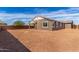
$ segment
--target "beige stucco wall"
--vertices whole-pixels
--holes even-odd
[[[36,29],[41,29],[48,30],[52,30],[52,27],[53,21],[45,20],[38,20],[36,25],[35,26]],[[47,28],[43,27],[43,22],[46,21],[48,22],[48,27]]]
[[[38,29],[50,30],[57,29],[70,28],[71,28],[72,25],[70,24],[65,24],[57,21],[53,21],[44,19],[40,19],[42,20],[38,20],[35,24],[35,28]],[[43,22],[44,22],[47,21],[48,23],[48,27],[46,28],[43,27]],[[54,26],[52,25],[56,22],[56,24]]]
[[[63,27],[62,23],[56,21],[45,20],[44,19],[42,20],[38,20],[36,25],[35,23],[35,28],[38,29],[50,30],[57,29],[62,29]],[[43,22],[46,21],[48,22],[48,27],[46,28],[43,27]],[[53,27],[53,24],[55,25]],[[54,24],[55,23],[56,22],[56,24]],[[56,25],[57,25],[57,26],[56,27]]]

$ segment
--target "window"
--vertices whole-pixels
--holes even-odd
[[[43,23],[43,27],[46,28],[48,27],[48,21],[44,21]]]

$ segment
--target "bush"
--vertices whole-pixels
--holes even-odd
[[[24,26],[26,24],[22,21],[15,21],[13,24],[13,25],[18,26]]]

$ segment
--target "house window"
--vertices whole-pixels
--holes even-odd
[[[47,28],[48,26],[48,21],[44,21],[43,24],[43,28]]]

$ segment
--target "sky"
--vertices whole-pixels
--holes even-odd
[[[51,19],[60,20],[73,20],[74,24],[79,24],[79,7],[0,7],[0,20],[8,24],[8,25],[12,25],[13,23],[14,22],[18,20],[23,21],[27,24],[28,22],[32,20],[35,16],[43,16],[47,17]]]

